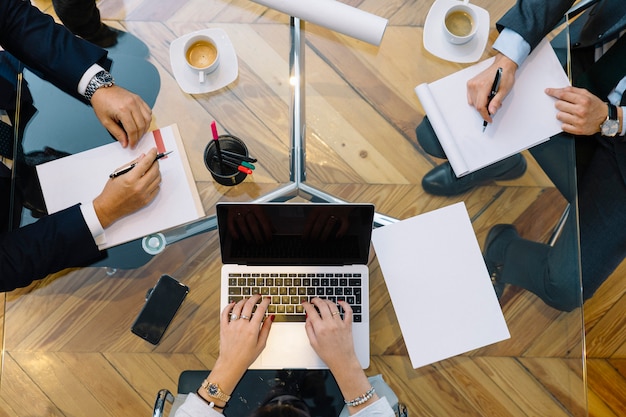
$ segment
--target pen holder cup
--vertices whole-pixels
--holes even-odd
[[[224,163],[220,164],[217,148],[214,140],[211,140],[205,149],[204,156],[204,161],[205,165],[210,172],[215,181],[222,185],[229,186],[237,185],[245,180],[247,174],[238,170],[238,168]],[[222,151],[227,151],[246,156],[248,156],[248,150],[244,142],[240,139],[231,135],[220,135],[218,138],[219,142],[219,146]]]

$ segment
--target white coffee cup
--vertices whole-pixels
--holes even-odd
[[[464,2],[453,5],[446,11],[442,24],[446,36],[446,40],[453,44],[464,44],[468,42],[473,38],[477,31],[477,15],[474,9],[468,4],[470,0],[465,0]]]
[[[215,42],[212,38],[206,35],[196,35],[189,38],[185,43],[183,51],[185,61],[189,67],[198,72],[198,80],[200,84],[205,82],[206,75],[214,71],[219,66],[219,51]]]

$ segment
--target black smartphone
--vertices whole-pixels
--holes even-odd
[[[162,275],[153,289],[149,292],[144,305],[137,317],[131,328],[132,332],[142,338],[154,345],[158,344],[167,328],[184,300],[190,288],[168,275]]]

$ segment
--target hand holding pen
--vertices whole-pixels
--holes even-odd
[[[132,213],[150,203],[156,196],[160,188],[161,178],[159,164],[155,162],[158,151],[154,148],[139,157],[134,163],[134,167],[124,174],[106,181],[104,188],[100,195],[94,199],[93,206],[97,216],[104,229],[122,217]]]
[[[502,74],[502,68],[498,66],[495,76],[494,80],[491,87],[487,102],[487,110],[490,116],[492,116],[488,109],[490,104],[492,100],[498,92],[500,85]],[[486,119],[483,123],[483,127],[482,131],[484,132],[488,124]]]

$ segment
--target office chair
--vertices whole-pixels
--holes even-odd
[[[329,370],[300,370],[248,370],[233,392],[230,402],[224,412],[225,417],[246,417],[267,399],[284,392],[297,392],[310,409],[313,416],[339,416],[344,404],[343,398]],[[184,401],[188,393],[195,392],[209,373],[209,370],[188,370],[182,372],[179,377],[176,397],[168,389],[162,389],[158,392],[153,409],[153,417],[165,417],[164,410],[167,403],[172,404],[168,417],[173,417],[176,410]],[[377,375],[369,378],[379,395],[385,396],[394,410],[397,417],[408,417],[408,412],[405,405],[399,401],[397,397],[383,380],[381,376]]]

